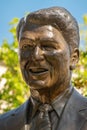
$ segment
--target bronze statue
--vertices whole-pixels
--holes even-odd
[[[73,16],[64,8],[60,7],[52,7],[45,9],[40,10],[31,13],[21,19],[17,27],[17,37],[19,44],[19,60],[22,74],[25,81],[30,88],[31,95],[27,101],[22,105],[20,107],[10,111],[0,116],[0,130],[87,130],[87,99],[78,93],[72,85],[71,83],[71,79],[73,68],[74,70],[79,59],[79,30],[77,22]]]

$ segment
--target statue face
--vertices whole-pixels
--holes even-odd
[[[57,86],[59,87],[62,83],[65,83],[70,80],[70,59],[70,55],[69,48],[61,33],[56,29],[50,25],[43,25],[45,26],[33,27],[23,32],[22,33],[20,37],[19,46],[19,53],[21,70],[24,78],[27,84],[30,85],[30,88],[35,89],[45,89]]]

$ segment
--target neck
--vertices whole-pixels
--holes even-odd
[[[50,103],[57,97],[67,90],[70,86],[69,83],[67,86],[63,86],[65,85],[58,87],[58,86],[50,88],[51,89],[47,88],[39,90],[30,89],[31,93],[31,96],[36,99],[43,103]]]

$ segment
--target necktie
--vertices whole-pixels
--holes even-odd
[[[40,106],[39,109],[40,112],[38,116],[39,116],[38,121],[38,126],[39,130],[52,130],[51,124],[49,116],[49,112],[53,109],[52,108],[49,104],[44,104]]]

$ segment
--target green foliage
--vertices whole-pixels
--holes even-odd
[[[13,37],[13,41],[12,44],[8,44],[10,43],[6,40],[4,40],[2,46],[0,48],[0,63],[4,65],[6,69],[6,72],[2,75],[0,76],[0,80],[1,82],[4,78],[5,79],[5,83],[1,89],[0,87],[0,112],[5,112],[18,106],[24,102],[29,96],[29,89],[27,85],[24,82],[21,75],[20,68],[18,60],[18,45],[16,37],[16,26],[19,20],[17,19],[19,18],[14,18],[9,24],[11,27],[11,29],[9,30]],[[87,15],[84,15],[83,20],[84,18],[84,25],[81,25],[81,32],[80,30],[81,35],[82,43],[84,42],[85,48],[84,50],[81,50],[80,55],[80,60],[77,66],[77,69],[74,71],[72,81],[74,85],[75,86],[80,90],[83,95],[87,96],[87,62],[87,28]]]
[[[0,48],[0,63],[2,63],[6,68],[6,72],[0,77],[1,81],[2,79],[6,79],[6,81],[4,85],[3,89],[0,90],[0,109],[1,111],[3,107],[3,111],[0,112],[7,111],[8,111],[8,110],[16,107],[23,103],[28,96],[30,94],[28,93],[29,89],[24,82],[22,78],[19,65],[18,60],[18,48],[17,50],[18,45],[16,37],[16,26],[18,22],[18,20],[19,19],[15,18],[10,22],[11,27],[10,31],[13,37],[13,43],[11,44],[9,44],[7,40],[4,40],[2,46]]]
[[[87,15],[84,15],[83,18],[84,22],[83,26],[81,23],[80,29],[81,43],[83,45],[83,49],[80,48],[80,57],[79,62],[77,66],[77,68],[74,72],[73,81],[72,79],[74,86],[76,86],[78,88],[81,93],[85,96],[87,96]]]
[[[73,77],[73,81],[75,88],[76,86],[78,90],[79,89],[80,92],[85,96],[87,96],[87,51],[80,51],[80,57],[79,62],[75,71],[74,72]]]
[[[87,15],[86,13],[83,17],[84,23],[86,26],[87,24]]]

